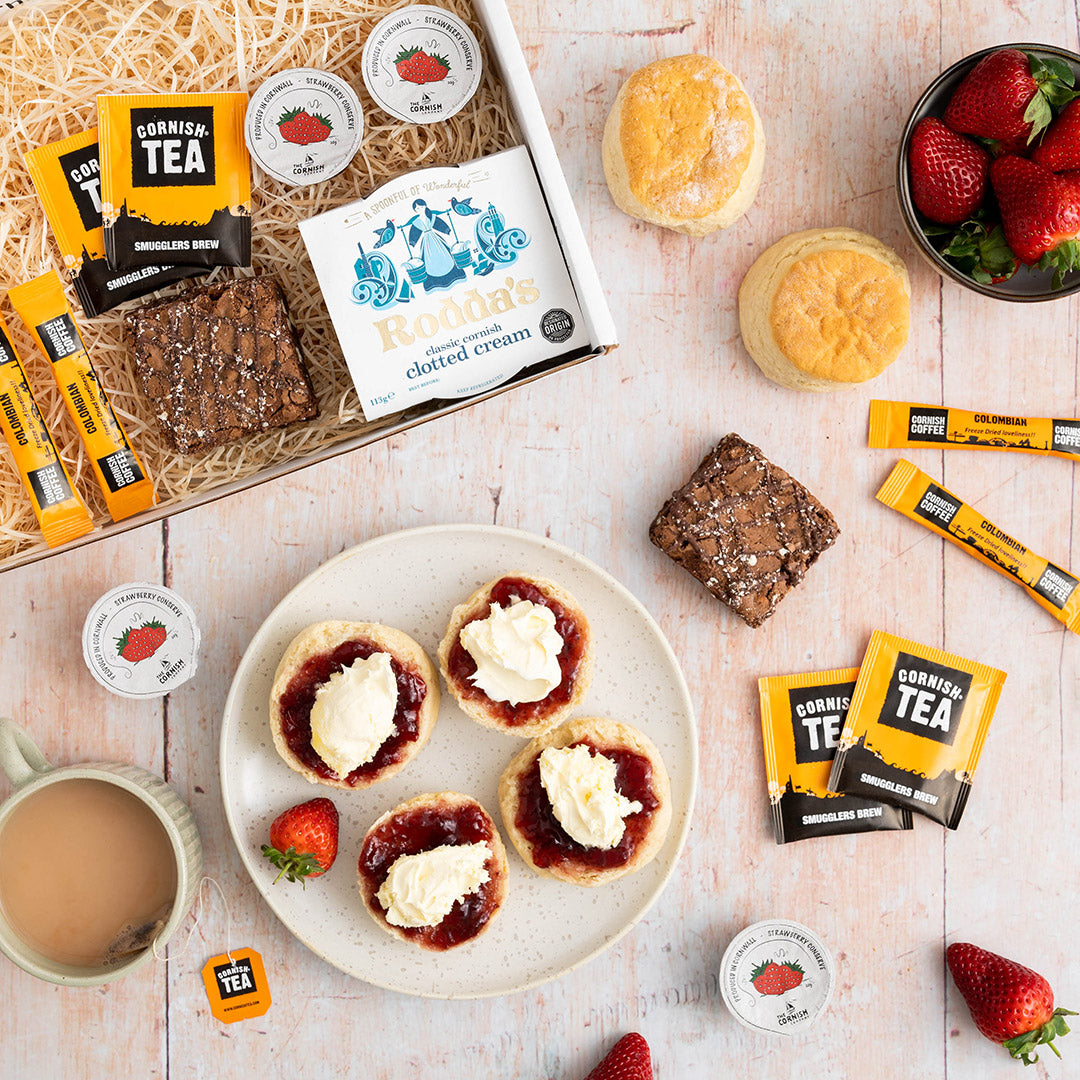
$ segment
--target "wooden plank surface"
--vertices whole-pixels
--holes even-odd
[[[1076,770],[1080,645],[1014,586],[872,499],[898,453],[865,449],[867,403],[872,396],[976,406],[1013,414],[1078,416],[1077,300],[1030,306],[988,302],[941,281],[919,258],[903,230],[892,187],[896,139],[912,101],[940,68],[965,54],[1002,41],[1044,41],[1077,48],[1077,12],[1063,0],[1021,5],[995,0],[886,6],[844,2],[702,5],[683,0],[573,0],[545,7],[512,0],[510,6],[623,341],[614,354],[274,484],[0,578],[0,711],[14,714],[55,762],[117,758],[165,773],[197,815],[211,873],[228,899],[209,898],[185,952],[183,928],[167,971],[154,966],[103,991],[58,990],[0,963],[0,1076],[26,1078],[297,1076],[581,1078],[620,1033],[637,1028],[652,1042],[658,1080],[705,1075],[994,1079],[1021,1069],[976,1033],[944,971],[943,944],[965,938],[1018,957],[1050,976],[1064,1005],[1080,1002],[1070,929],[1079,921]],[[595,560],[627,585],[658,619],[682,664],[700,720],[701,780],[692,834],[673,880],[658,904],[632,933],[592,963],[541,989],[481,1002],[432,1002],[374,989],[326,965],[286,932],[249,883],[224,822],[216,757],[220,720],[232,673],[248,641],[282,594],[325,559],[364,539],[413,525],[494,521],[550,536]],[[769,832],[755,688],[757,676],[856,664],[875,626],[947,648],[1010,672],[962,827],[952,834],[921,818],[911,833],[851,836],[777,848]],[[769,148],[761,194],[743,221],[700,241],[630,221],[609,202],[600,164],[600,131],[620,81],[643,62],[693,50],[710,53],[740,74],[764,119]],[[837,224],[868,230],[899,249],[914,285],[912,337],[900,361],[874,384],[835,396],[804,396],[766,382],[740,346],[735,300],[740,279],[760,250],[791,230]],[[836,513],[843,535],[768,623],[751,632],[646,542],[648,521],[718,437],[736,429],[809,486]],[[79,660],[79,630],[91,601],[116,582],[163,580],[195,605],[204,635],[198,677],[162,704],[125,703],[100,691]],[[829,1012],[809,1035],[784,1042],[739,1028],[720,1003],[716,968],[728,939],[745,923],[778,914],[816,927],[838,959],[838,987]],[[1048,457],[918,451],[908,456],[1036,550],[1075,570],[1080,564],[1077,466]],[[263,952],[276,1001],[268,1016],[225,1028],[210,1017],[197,972],[229,938]],[[1050,1059],[1030,1076],[1077,1076],[1080,1047],[1064,1042],[1072,1067]]]

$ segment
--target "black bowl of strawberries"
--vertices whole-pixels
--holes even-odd
[[[1020,302],[1055,300],[1080,289],[1080,55],[1054,46],[1022,43],[995,47],[967,56],[941,73],[919,98],[904,128],[897,160],[897,195],[905,223],[921,253],[941,275],[985,296]]]

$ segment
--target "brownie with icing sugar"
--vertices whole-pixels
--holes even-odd
[[[141,387],[153,404],[164,440],[182,455],[202,452],[244,436],[318,416],[318,404],[306,366],[302,359],[280,285],[270,276],[254,276],[190,289],[175,296],[145,305],[124,317],[125,336],[133,354]]]
[[[732,432],[712,449],[683,486],[665,503],[649,529],[650,540],[753,628],[769,618],[785,595],[802,581],[805,572],[834,541],[840,533],[834,517],[804,486],[766,458],[759,448]]]

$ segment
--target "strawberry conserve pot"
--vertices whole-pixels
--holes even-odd
[[[294,68],[281,71],[262,84],[252,96],[245,116],[245,136],[250,153],[268,175],[288,185],[299,186],[314,184],[335,177],[350,164],[362,141],[364,124],[363,112],[358,96],[348,83],[332,73],[310,68]]]
[[[804,925],[789,920],[773,919],[755,923],[736,934],[725,951],[720,968],[720,987],[725,1006],[739,1022],[754,1031],[775,1035],[799,1034],[813,1024],[829,1003],[834,983],[834,963],[829,950],[817,935]]]
[[[86,617],[82,637],[84,659],[92,675],[105,688],[123,697],[136,698],[160,698],[183,684],[195,673],[200,636],[194,612],[184,599],[169,589],[152,583],[135,582],[121,585],[109,591],[96,602]]]

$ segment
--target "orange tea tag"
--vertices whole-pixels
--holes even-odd
[[[249,947],[219,955],[210,959],[203,968],[202,974],[212,1014],[223,1023],[231,1023],[266,1014],[272,1003],[261,955]]]

